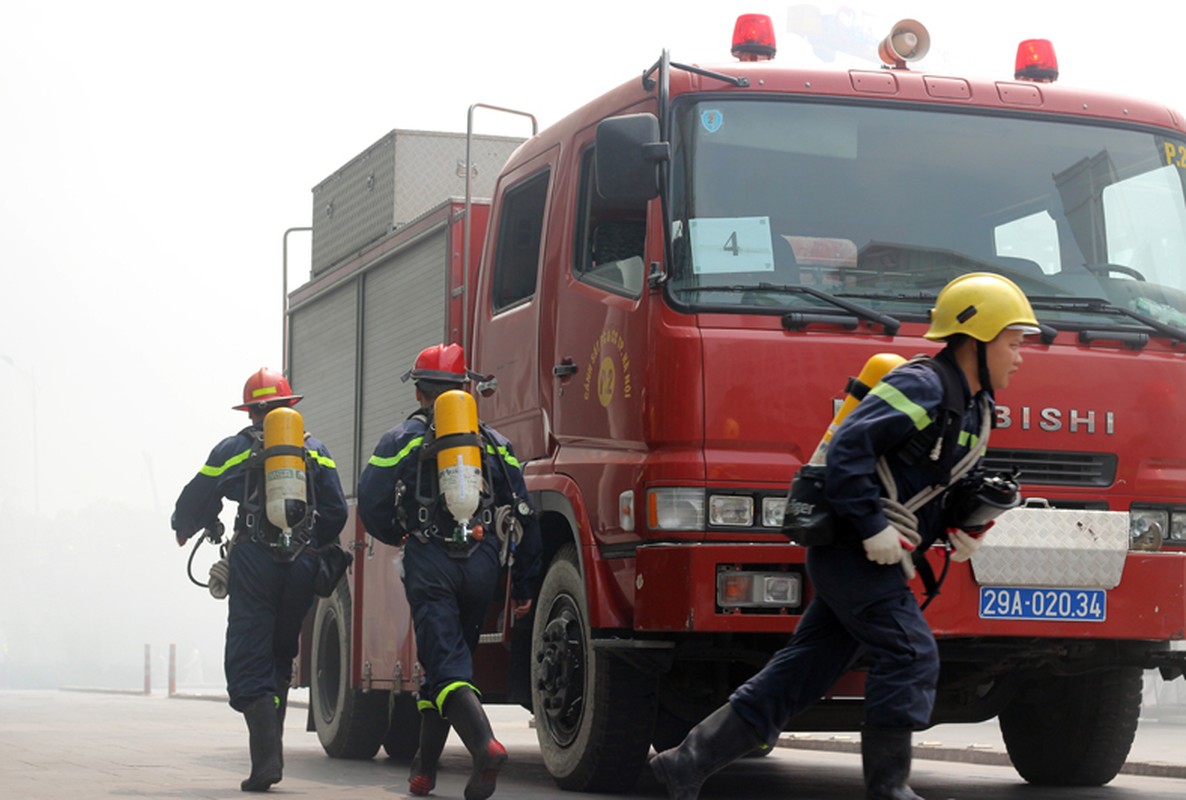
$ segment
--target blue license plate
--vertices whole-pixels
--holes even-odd
[[[1048,621],[1068,621],[1101,622],[1106,620],[1106,590],[1098,589],[1035,588],[981,586],[980,591],[979,618]]]

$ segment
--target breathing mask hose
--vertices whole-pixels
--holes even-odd
[[[223,536],[225,528],[221,521],[216,521],[203,530],[201,534],[197,536],[187,561],[187,574],[192,583],[202,588],[209,588],[209,583],[203,583],[195,578],[193,572],[193,565],[196,554],[200,546],[206,541],[219,545],[220,561],[228,559],[229,553],[229,542],[223,542]]]
[[[193,563],[198,549],[206,538],[203,536],[197,537],[193,546],[187,562],[187,574],[192,583],[202,588],[208,588],[208,584],[200,582],[194,577],[193,570]]]

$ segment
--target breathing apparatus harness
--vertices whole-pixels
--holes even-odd
[[[411,520],[403,502],[409,488],[401,481],[397,481],[394,498],[397,522],[407,532],[423,542],[433,539],[444,543],[447,554],[454,558],[468,558],[481,545],[487,531],[493,531],[499,542],[500,565],[513,564],[515,551],[524,534],[522,519],[532,514],[531,506],[523,499],[513,495],[513,483],[505,459],[496,456],[505,484],[512,493],[512,503],[496,507],[486,454],[494,449],[495,436],[485,423],[478,423],[478,433],[453,433],[437,437],[431,409],[420,409],[407,418],[422,423],[425,429],[417,460],[415,486],[412,496],[416,509],[416,520]],[[442,450],[461,446],[476,446],[481,453],[481,489],[478,507],[470,525],[459,525],[451,518],[438,478],[436,455]]]
[[[951,551],[946,549],[943,569],[937,578],[918,546],[921,542],[916,511],[942,494],[944,527],[983,531],[999,513],[1017,504],[1019,497],[1015,476],[989,476],[981,470],[972,471],[986,450],[993,423],[991,406],[985,402],[982,411],[979,436],[963,457],[956,461],[955,452],[962,429],[964,389],[956,367],[942,359],[920,356],[909,361],[924,363],[935,371],[942,385],[943,400],[934,423],[906,442],[896,453],[908,464],[930,463],[934,471],[935,482],[904,502],[898,499],[896,482],[884,455],[878,459],[875,471],[885,491],[882,504],[887,520],[916,548],[912,554],[913,565],[924,585],[925,597],[922,608],[926,608],[937,595],[950,566]],[[1002,499],[1000,503],[984,502],[986,484],[990,496]]]
[[[1015,476],[990,476],[974,467],[985,452],[993,422],[990,404],[984,403],[978,438],[961,459],[955,457],[962,431],[966,397],[958,367],[944,358],[917,356],[908,363],[923,363],[937,374],[942,388],[942,400],[934,420],[906,440],[892,453],[909,465],[929,470],[932,484],[907,500],[899,500],[897,484],[885,453],[879,457],[874,470],[884,490],[881,502],[887,520],[912,547],[911,564],[925,586],[925,608],[937,595],[950,566],[951,550],[947,549],[943,568],[937,579],[923,553],[917,511],[942,495],[942,520],[945,529],[957,528],[979,535],[997,515],[1020,502]],[[827,502],[824,484],[826,442],[835,428],[831,428],[810,462],[799,470],[791,484],[783,530],[793,541],[805,546],[835,544],[835,514]],[[861,378],[869,371],[871,379],[850,378],[845,390],[851,401],[860,402],[888,369],[879,355],[869,360]]]
[[[316,512],[316,493],[314,481],[307,481],[307,514],[290,532],[282,531],[268,520],[264,507],[263,482],[265,459],[275,456],[290,456],[302,459],[308,472],[308,454],[305,447],[282,444],[264,448],[264,430],[254,425],[246,428],[241,432],[250,436],[252,441],[250,453],[243,466],[243,499],[240,503],[235,522],[236,540],[242,536],[265,548],[275,561],[292,562],[313,539],[313,528]]]

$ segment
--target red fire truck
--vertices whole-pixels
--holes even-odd
[[[774,62],[769,18],[741,19],[730,65],[677,64],[666,51],[646,70],[547,128],[522,142],[472,134],[445,137],[396,130],[314,189],[313,277],[288,296],[286,360],[309,424],[333,449],[349,495],[380,433],[415,409],[412,391],[397,380],[421,347],[444,340],[463,343],[475,369],[494,378],[476,387],[481,417],[513,440],[541,517],[546,565],[532,620],[515,624],[504,600],[493,603],[477,658],[485,701],[516,703],[532,710],[545,765],[563,789],[619,791],[633,783],[651,748],[669,748],[785,643],[812,594],[802,551],[779,533],[788,481],[813,452],[851,376],[875,353],[935,352],[922,337],[937,290],[962,272],[989,271],[1009,276],[1029,294],[1043,329],[1020,376],[1002,396],[987,458],[990,470],[1018,470],[1028,506],[1004,514],[971,563],[949,563],[941,547],[928,554],[942,590],[926,609],[943,657],[933,723],[998,719],[1013,763],[1027,781],[1090,786],[1110,781],[1124,761],[1137,726],[1143,669],[1181,676],[1186,622],[1186,415],[1173,411],[1186,392],[1186,122],[1164,105],[1061,86],[1049,42],[1023,42],[1012,77],[979,80],[912,69],[930,42],[923,26],[903,20],[880,46],[885,69],[803,69]],[[299,672],[311,691],[310,725],[331,757],[409,756],[416,744],[419,668],[400,579],[400,555],[353,522],[343,537],[356,556],[348,581],[318,606],[307,627]],[[815,709],[788,721],[788,730],[855,730],[860,722],[863,672],[859,663]]]

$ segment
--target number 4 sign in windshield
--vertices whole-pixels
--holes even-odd
[[[774,263],[770,225],[768,217],[748,217],[744,218],[702,218],[690,220],[689,225],[693,265],[695,274],[722,274],[742,272],[773,272]]]

